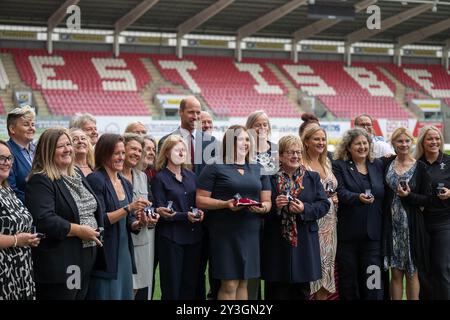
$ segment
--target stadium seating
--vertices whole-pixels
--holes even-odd
[[[360,113],[368,113],[376,118],[405,119],[412,116],[395,102],[395,86],[378,68],[379,64],[355,62],[350,68],[338,61],[302,61],[296,64],[289,60],[246,58],[239,64],[231,57],[186,56],[181,60],[172,55],[123,54],[117,59],[112,58],[110,52],[88,52],[58,51],[49,56],[44,50],[0,49],[0,52],[8,52],[12,54],[22,80],[34,90],[40,90],[48,105],[51,114],[70,116],[77,112],[83,111],[98,115],[149,115],[149,111],[138,94],[152,80],[140,59],[149,56],[163,77],[171,83],[180,85],[201,96],[214,113],[219,116],[244,117],[256,109],[264,109],[272,117],[299,117],[296,106],[288,100],[288,90],[269,68],[269,64],[275,65],[296,88],[309,95],[317,97],[337,118],[351,118]],[[422,92],[437,98],[442,98],[445,103],[450,104],[450,76],[440,65],[406,65],[399,67],[392,64],[381,64],[384,68],[413,91],[406,94],[406,101],[418,98],[426,98]],[[179,89],[169,86],[158,87],[157,94],[181,94]],[[0,90],[7,85],[7,77],[0,67]]]
[[[280,69],[292,82],[298,88],[310,95],[317,96],[335,116],[345,118],[353,118],[356,114],[367,113],[377,118],[404,119],[411,116],[397,104],[394,98],[395,86],[388,78],[377,69],[375,65],[368,63],[355,63],[350,67],[345,67],[342,62],[330,61],[303,61],[299,64],[295,64],[288,60],[274,62]]]
[[[439,65],[430,65],[406,64],[401,67],[402,68],[392,65],[383,66],[388,70],[401,82],[408,87],[418,90],[423,90],[432,97],[437,98],[444,98],[445,102],[450,96],[450,75]]]
[[[3,64],[1,58],[0,59],[0,90],[4,90],[9,84],[9,80],[8,78]]]
[[[4,115],[5,113],[5,111],[3,103],[1,97],[0,100],[0,115]]]
[[[44,97],[52,114],[69,116],[80,111],[88,112],[97,115],[149,115],[149,111],[137,93],[151,81],[150,76],[140,61],[139,55],[129,54],[121,55],[119,59],[111,58],[111,53],[76,52],[60,51],[51,56],[40,50],[10,50],[13,54],[17,68],[23,80],[35,90],[41,90]]]
[[[255,59],[246,59],[241,63],[235,63],[233,59],[228,57],[208,57],[186,56],[182,61],[173,56],[163,55],[153,55],[152,60],[165,79],[175,84],[181,85],[195,93],[199,93],[217,116],[245,116],[257,109],[264,109],[270,116],[285,117],[298,117],[299,113],[295,110],[295,106],[290,103],[287,98],[287,90],[263,62],[267,60]]]

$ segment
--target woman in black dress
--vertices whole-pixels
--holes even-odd
[[[197,205],[203,209],[208,209],[208,225],[210,237],[210,250],[213,278],[221,280],[221,286],[218,293],[218,300],[244,300],[248,299],[247,286],[247,279],[260,278],[260,239],[261,215],[267,213],[271,208],[271,199],[269,176],[261,175],[262,167],[258,164],[249,164],[250,138],[245,127],[233,125],[226,132],[223,139],[223,163],[218,163],[206,166],[199,177],[197,193]],[[233,196],[238,193],[244,198],[246,198],[261,202],[261,207],[254,206],[246,208],[235,206]]]

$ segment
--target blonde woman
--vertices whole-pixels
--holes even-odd
[[[337,243],[337,210],[338,200],[336,192],[337,186],[337,181],[332,171],[332,167],[331,162],[327,156],[327,136],[325,130],[314,122],[306,127],[302,135],[303,149],[303,161],[307,169],[316,172],[320,175],[321,182],[326,192],[330,204],[330,208],[327,214],[318,221],[321,258],[322,268],[322,279],[311,283],[311,292],[316,300],[325,300],[332,294],[336,292],[335,273],[335,262]]]
[[[94,171],[95,165],[94,150],[86,133],[82,130],[78,128],[73,128],[69,130],[72,141],[74,153],[74,162],[75,166],[79,168],[84,175],[86,177]]]
[[[195,299],[202,246],[202,227],[201,222],[204,216],[202,210],[195,211],[196,207],[196,177],[194,172],[185,168],[185,163],[187,156],[187,148],[182,137],[178,135],[170,135],[163,142],[156,164],[157,173],[152,182],[152,190],[156,211],[161,217],[157,225],[157,242],[159,255],[160,277],[162,300],[191,300]]]
[[[35,125],[35,112],[33,108],[29,106],[15,108],[7,114],[7,123],[6,123],[8,134],[10,138],[7,143],[15,159],[9,174],[8,181],[11,188],[16,194],[23,204],[25,200],[25,191],[26,179],[31,170],[33,160],[35,153],[36,146],[33,142],[36,130]]]
[[[425,277],[428,279],[421,279],[421,287],[423,282],[426,283],[424,295],[421,294],[421,298],[429,299],[450,300],[450,271],[449,267],[450,255],[450,156],[444,153],[444,140],[441,131],[437,128],[433,126],[426,126],[421,129],[418,137],[415,158],[422,161],[426,164],[427,171],[431,179],[432,193],[434,196],[440,198],[431,205],[425,207],[423,214],[425,225],[429,234],[430,238],[431,277]]]
[[[414,138],[406,128],[400,127],[395,130],[391,137],[391,143],[397,155],[386,160],[385,180],[386,186],[384,223],[383,234],[383,245],[384,267],[391,270],[390,294],[392,300],[401,300],[403,296],[403,284],[405,279],[407,300],[418,300],[420,288],[418,272],[429,272],[429,238],[424,225],[424,216],[420,207],[427,206],[431,203],[431,188],[430,179],[424,163],[415,159],[412,155],[412,150]]]
[[[265,218],[262,257],[262,274],[265,281],[265,298],[269,300],[310,300],[310,282],[321,278],[321,264],[319,238],[317,221],[328,213],[330,204],[325,193],[318,173],[306,170],[302,162],[302,140],[297,136],[289,135],[283,137],[279,140],[280,164],[280,170],[270,178],[273,208]]]
[[[65,299],[70,300],[85,300],[92,270],[97,259],[104,264],[105,258],[103,252],[98,230],[103,226],[103,211],[98,199],[82,174],[74,167],[73,147],[68,130],[61,128],[51,128],[44,131],[38,142],[30,176],[26,186],[26,206],[31,212],[37,231],[46,235],[33,253],[34,274],[36,283],[37,300]],[[68,271],[74,265],[80,267],[81,271],[80,287],[76,289],[69,289],[67,283],[69,275]]]

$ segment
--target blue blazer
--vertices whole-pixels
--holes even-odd
[[[26,179],[31,170],[31,166],[25,158],[22,153],[19,145],[17,145],[12,139],[8,139],[7,143],[10,148],[11,152],[14,157],[14,162],[10,171],[8,179],[8,183],[22,203],[25,203],[25,193]]]
[[[315,172],[306,171],[303,181],[304,190],[297,197],[304,203],[305,209],[302,215],[297,215],[297,237],[298,243],[296,248],[292,246],[281,236],[281,216],[278,215],[275,200],[279,194],[277,188],[275,175],[271,176],[272,210],[265,216],[262,247],[262,278],[267,281],[273,282],[294,283],[300,283],[313,281],[321,278],[322,274],[321,269],[320,244],[319,245],[318,226],[317,221],[328,213],[330,205],[322,185],[319,174]]]
[[[376,200],[371,204],[364,204],[359,199],[359,194],[365,192],[363,184],[356,167],[353,161],[337,160],[333,162],[333,172],[338,182],[337,192],[339,200],[337,215],[338,219],[337,229],[338,231],[338,241],[362,241],[370,239],[376,241],[381,240],[382,232],[382,224],[384,193],[384,163],[379,159],[375,159],[372,163],[368,161],[366,163],[371,185],[371,191]]]
[[[37,231],[46,234],[46,238],[42,239],[38,247],[32,249],[33,263],[35,281],[39,283],[57,283],[61,284],[66,283],[68,277],[67,268],[72,265],[83,266],[83,253],[82,240],[77,237],[67,237],[72,223],[80,224],[80,220],[78,208],[69,190],[62,179],[51,181],[46,175],[40,174],[34,174],[28,182],[26,186],[26,192],[25,203],[32,215]],[[82,176],[83,185],[97,199],[97,209],[94,214],[99,227],[103,226],[103,209],[94,193],[84,177]],[[97,247],[96,266],[104,266],[105,261],[104,252],[101,247]],[[92,270],[82,270],[83,273],[90,274]]]
[[[202,170],[206,164],[211,164],[215,156],[214,147],[217,142],[215,137],[203,132],[200,130],[196,130],[194,151],[195,155],[195,160],[196,164],[194,166],[193,170],[197,177],[199,176]],[[180,129],[180,128],[167,135],[163,136],[160,140],[158,144],[158,150],[160,150],[162,145],[167,137],[174,134],[182,136]],[[213,152],[211,153],[212,159],[207,163],[203,157],[203,152],[211,143],[212,144],[210,147]],[[197,163],[197,159],[201,159],[201,163]]]
[[[111,224],[106,213],[115,211],[121,208],[115,191],[111,181],[105,169],[99,169],[88,175],[87,179],[90,184],[100,203],[104,209],[104,224],[105,228],[104,233],[104,249],[106,261],[106,267],[101,269],[94,269],[92,275],[109,279],[117,279],[118,254],[120,234],[122,232],[127,232],[128,240],[128,245],[131,256],[133,274],[137,273],[135,264],[133,243],[131,237],[131,225],[136,219],[134,215],[127,215],[127,230],[121,230],[119,224],[120,223]],[[119,176],[127,198],[129,202],[132,202],[133,196],[131,184],[119,174]]]

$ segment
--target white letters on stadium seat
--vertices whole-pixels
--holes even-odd
[[[386,84],[382,81],[378,80],[376,74],[369,70],[363,67],[344,67],[344,70],[363,88],[369,91],[372,96],[394,97],[393,93]]]
[[[263,68],[259,64],[253,63],[235,63],[238,70],[242,72],[249,72],[250,74],[255,80],[258,84],[253,86],[256,91],[261,94],[283,94],[283,90],[277,85],[269,85],[265,79],[264,79],[260,73],[263,72]]]
[[[434,97],[439,98],[444,98],[450,96],[450,89],[434,89],[435,84],[431,81],[433,77],[431,73],[427,70],[423,69],[408,69],[406,68],[402,70],[413,79],[426,90]]]
[[[106,58],[91,58],[91,60],[102,80],[102,84],[103,90],[108,91],[137,91],[136,81],[131,71],[127,69],[115,69],[118,68],[127,68],[126,62],[122,59]],[[103,80],[105,79],[111,79],[109,80]]]
[[[9,85],[9,80],[3,65],[1,58],[0,59],[0,89],[6,89],[6,86]]]
[[[36,76],[36,83],[40,85],[44,89],[76,90],[78,90],[78,86],[70,80],[48,79],[50,77],[56,77],[56,74],[54,68],[50,66],[62,66],[66,64],[63,58],[59,56],[29,56],[29,60]]]
[[[322,78],[314,74],[314,71],[310,67],[306,65],[283,65],[283,67],[290,76],[300,85],[300,90],[304,91],[313,96],[320,95],[336,95],[335,90],[330,86],[328,86]]]
[[[191,76],[187,70],[197,70],[197,67],[194,62],[190,61],[184,61],[164,60],[159,61],[160,66],[164,69],[174,69],[178,72],[181,77],[185,82],[190,90],[194,93],[200,93],[201,91],[199,87],[195,81]]]

